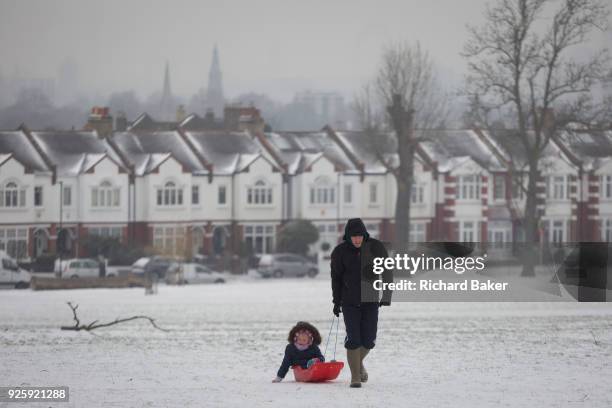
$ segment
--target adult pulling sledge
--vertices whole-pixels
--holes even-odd
[[[342,242],[335,247],[331,255],[331,275],[333,299],[333,313],[337,316],[343,313],[346,330],[345,347],[347,351],[347,359],[351,373],[350,387],[356,388],[368,380],[368,374],[363,364],[364,358],[375,345],[378,319],[378,310],[380,306],[390,306],[392,290],[383,290],[381,299],[380,291],[374,289],[373,282],[381,277],[373,272],[374,257],[387,257],[388,253],[382,242],[370,236],[361,218],[353,218],[348,220]],[[382,275],[383,282],[389,283],[393,281],[393,275],[391,269],[385,269]]]

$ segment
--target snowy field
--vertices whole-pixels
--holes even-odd
[[[327,277],[313,279],[259,280],[240,279],[224,285],[160,286],[158,295],[145,296],[143,288],[78,290],[41,292],[0,290],[0,385],[70,386],[70,403],[29,403],[24,406],[83,407],[307,407],[612,407],[612,304],[544,303],[397,303],[382,309],[377,346],[366,360],[371,380],[360,389],[348,388],[349,370],[346,366],[337,382],[325,384],[294,383],[291,371],[282,383],[271,384],[282,358],[286,334],[297,320],[309,320],[322,331],[324,348],[331,319],[331,290]],[[142,320],[87,332],[60,331],[59,326],[73,323],[67,300],[78,303],[81,322],[102,321],[146,313],[171,332],[158,331]],[[338,359],[346,361],[344,348],[339,344]],[[0,403],[0,407],[23,406],[19,404]]]

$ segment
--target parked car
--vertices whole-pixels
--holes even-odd
[[[318,273],[318,269],[317,265],[306,258],[299,255],[288,253],[281,253],[277,254],[265,254],[261,255],[257,268],[257,272],[264,277],[273,277],[277,278],[286,277],[300,277],[307,276],[314,278]]]
[[[181,265],[182,269],[182,275],[183,283],[187,284],[200,283],[225,283],[226,281],[224,274],[215,271],[203,265],[195,263],[186,263]]]
[[[0,251],[0,285],[12,287],[20,289],[29,287],[31,276],[29,272],[23,269],[19,268],[16,261],[12,258],[4,251]]]
[[[56,261],[56,276],[60,278],[58,270],[61,270],[61,278],[73,278],[94,277],[98,277],[100,273],[100,265],[97,260],[85,258],[76,258],[59,261]],[[111,274],[106,276],[112,276]]]
[[[178,262],[171,258],[157,256],[151,257],[139,258],[132,266],[131,272],[137,275],[144,275],[145,271],[157,276],[157,278],[162,279],[165,277],[168,272],[175,272],[180,267]]]

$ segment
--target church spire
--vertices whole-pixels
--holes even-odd
[[[174,105],[170,82],[169,63],[167,60],[166,62],[164,80],[163,88],[160,105],[160,119],[164,121],[169,121],[173,119],[174,115]]]
[[[212,60],[209,72],[208,81],[208,85],[206,95],[206,109],[213,110],[216,117],[222,117],[224,106],[225,101],[224,100],[222,80],[222,73],[220,67],[219,57],[217,45],[215,44],[213,51]]]

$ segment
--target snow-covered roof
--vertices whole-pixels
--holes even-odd
[[[182,121],[179,124],[180,127],[186,130],[193,131],[202,130],[217,129],[221,130],[223,128],[224,124],[222,120],[202,118],[203,117],[193,113],[189,115]]]
[[[0,165],[4,164],[7,161],[11,158],[13,157],[12,153],[4,154],[5,153],[0,153]]]
[[[128,126],[127,130],[136,132],[137,131],[167,131],[172,130],[178,126],[176,122],[169,121],[169,122],[158,121],[145,112],[139,116]]]
[[[42,157],[28,139],[24,132],[20,131],[0,131],[0,154],[11,155],[18,161],[32,170],[38,172],[47,172],[52,171],[45,163]]]
[[[563,131],[556,134],[557,140],[565,146],[570,152],[574,156],[584,164],[586,168],[596,168],[607,159],[612,158],[612,131],[595,131],[576,130],[572,131]]]
[[[382,133],[375,136],[368,135],[367,133],[359,131],[335,131],[336,134],[342,141],[364,165],[364,171],[367,173],[383,173],[387,172],[387,166],[395,167],[398,163],[397,154],[397,138],[391,133]],[[381,159],[386,161],[387,165],[382,162]]]
[[[503,153],[516,167],[521,168],[527,165],[527,156],[525,147],[516,130],[507,130],[492,130],[484,133],[492,139],[496,146],[501,147]],[[545,156],[559,155],[559,149],[551,142],[549,142],[546,147],[543,154]],[[535,135],[534,131],[528,131],[527,136],[532,144],[535,139]]]
[[[208,130],[210,131],[186,131],[185,135],[200,155],[213,165],[213,174],[232,174],[243,170],[261,155],[261,151],[258,145],[244,132],[222,131]]]
[[[479,137],[475,131],[467,129],[465,130],[437,130],[417,131],[416,136],[423,139],[420,144],[427,155],[434,161],[438,163],[438,170],[442,172],[451,170],[467,160],[471,159],[484,169],[492,171],[499,170],[503,170],[505,167],[486,144]]]
[[[104,140],[99,138],[97,132],[93,131],[31,131],[32,138],[40,148],[44,154],[56,168],[58,175],[73,176],[86,172],[106,156],[108,156],[119,164],[112,156],[108,154],[108,147]]]
[[[355,172],[359,172],[344,151],[329,136],[326,132],[273,132],[264,134],[266,138],[277,151],[285,163],[287,163],[290,174],[300,173],[316,160],[323,156],[336,166],[348,173]]]
[[[166,160],[166,155],[171,154],[186,170],[195,174],[204,174],[209,173],[195,154],[190,148],[177,131],[162,131],[142,132],[138,132],[115,132],[113,135],[113,141],[117,147],[126,158],[130,164],[134,165],[138,175],[143,175],[157,167],[160,163]]]

